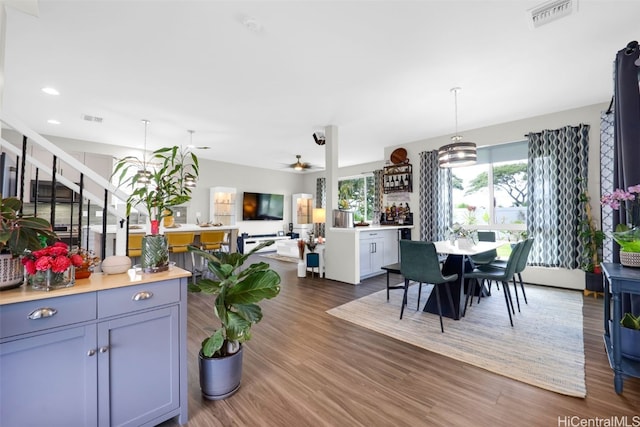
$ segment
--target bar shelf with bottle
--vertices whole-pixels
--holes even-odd
[[[383,189],[385,194],[399,192],[412,192],[412,165],[407,163],[408,164],[400,164],[384,167],[383,172]]]
[[[380,223],[382,225],[413,225],[413,214],[410,210],[409,204],[404,202],[404,207],[401,202],[397,207],[395,202],[390,205],[385,206],[385,211],[381,214]]]

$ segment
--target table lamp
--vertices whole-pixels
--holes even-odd
[[[324,208],[314,208],[312,212],[312,220],[315,225],[316,223],[316,229],[315,231],[316,237],[320,237],[320,224],[324,224],[326,221],[326,212]]]

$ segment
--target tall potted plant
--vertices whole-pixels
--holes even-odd
[[[57,239],[48,220],[32,216],[19,215],[22,203],[18,198],[3,198],[0,194],[0,290],[16,287],[22,283],[24,276],[23,269],[19,258],[25,251],[41,249],[43,245],[43,241]]]
[[[189,291],[209,294],[214,297],[213,312],[220,325],[211,335],[202,341],[199,357],[200,381],[203,397],[212,400],[220,400],[232,395],[239,388],[242,371],[242,344],[250,339],[252,326],[260,321],[263,316],[261,308],[257,303],[265,299],[271,299],[280,293],[280,276],[264,262],[255,263],[243,269],[244,263],[250,255],[264,247],[273,244],[275,241],[267,241],[257,246],[247,254],[235,253],[210,253],[191,246],[189,250],[203,257],[207,263],[207,268],[212,277],[200,279],[197,283],[189,285]]]
[[[583,246],[583,253],[582,257],[581,268],[585,273],[585,289],[589,291],[599,292],[603,292],[603,279],[600,264],[601,260],[602,248],[605,237],[605,233],[597,228],[596,224],[591,211],[590,198],[588,191],[584,190],[580,195],[580,202],[583,207],[583,215],[578,228],[578,234]]]
[[[185,203],[191,200],[191,193],[199,175],[199,164],[197,156],[187,149],[177,146],[160,148],[153,152],[149,161],[139,159],[133,156],[124,157],[116,162],[112,176],[118,176],[118,186],[129,186],[132,191],[127,200],[126,214],[129,216],[134,206],[142,205],[150,218],[151,226],[151,234],[143,237],[141,261],[142,267],[147,272],[163,271],[168,269],[169,261],[167,242],[165,237],[159,234],[159,225],[163,217],[172,213],[171,207]]]

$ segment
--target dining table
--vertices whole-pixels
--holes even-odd
[[[504,241],[497,241],[493,242],[481,241],[469,246],[461,246],[458,241],[452,242],[448,240],[444,241],[433,241],[437,254],[448,255],[443,265],[442,269],[443,275],[458,274],[457,280],[451,282],[447,285],[450,286],[453,301],[454,312],[452,312],[448,304],[442,304],[442,315],[457,320],[464,316],[466,301],[466,291],[472,292],[470,283],[465,283],[464,273],[472,272],[475,267],[470,257],[476,255],[496,249],[508,243]],[[432,291],[422,311],[438,314],[437,302],[435,292]]]

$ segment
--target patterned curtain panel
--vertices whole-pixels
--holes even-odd
[[[382,208],[383,204],[383,170],[373,170],[374,186],[373,212],[373,223],[376,224],[380,221],[380,215],[383,210]]]
[[[421,231],[420,240],[428,241],[446,240],[449,228],[451,224],[453,211],[452,194],[452,174],[450,168],[440,168],[438,165],[437,154],[437,150],[420,153],[419,209],[420,213],[420,223]]]
[[[528,188],[529,200],[527,216],[528,221],[527,228],[528,234],[535,239],[529,258],[529,265],[566,268],[573,269],[578,268],[582,246],[577,234],[578,223],[583,213],[580,208],[579,197],[581,190],[580,182],[587,182],[588,148],[588,137],[589,125],[582,124],[576,127],[568,126],[555,130],[546,130],[540,133],[529,133],[528,138],[529,147],[528,152]]]
[[[601,192],[600,197],[604,194],[610,194],[614,189],[613,183],[614,181],[614,115],[613,111],[601,112],[600,131],[600,184]],[[601,209],[601,229],[605,231],[610,231],[614,229],[613,209],[607,206],[602,206]],[[613,256],[614,252],[612,239],[606,239],[603,245],[603,262],[613,262]]]
[[[315,200],[316,208],[326,208],[326,178],[322,177],[317,179],[316,184],[316,196]],[[319,236],[325,236],[325,224],[319,224]],[[332,214],[329,212],[325,212],[326,222],[332,221]]]

